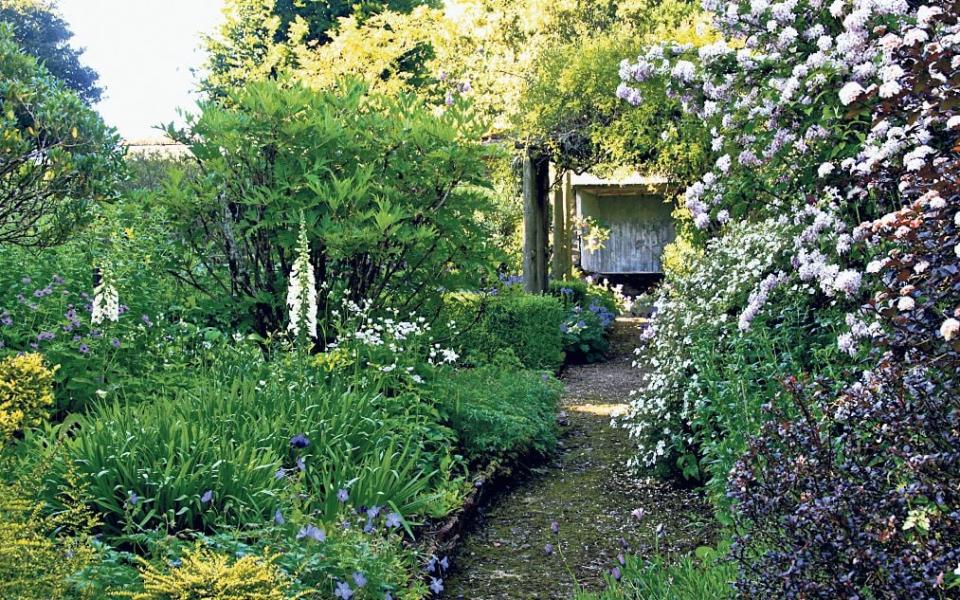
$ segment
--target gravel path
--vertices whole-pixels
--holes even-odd
[[[635,477],[625,465],[633,449],[625,431],[609,427],[610,415],[624,408],[630,390],[639,386],[640,371],[630,366],[642,322],[632,319],[618,319],[612,334],[611,360],[598,364],[568,368],[563,378],[566,388],[559,418],[563,430],[560,450],[550,462],[537,467],[485,509],[463,541],[445,583],[445,597],[472,600],[570,599],[577,585],[588,590],[602,589],[604,575],[615,563],[624,541],[633,553],[649,554],[656,544],[661,551],[687,551],[711,541],[714,533],[709,507],[699,494],[658,480]],[[635,508],[643,508],[645,515],[642,523],[630,515]],[[560,525],[558,535],[550,530],[554,520]],[[654,531],[661,523],[663,527],[659,542]],[[555,550],[549,555],[544,549],[550,543]]]

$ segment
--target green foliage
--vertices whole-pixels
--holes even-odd
[[[63,242],[72,230],[89,219],[91,203],[113,197],[115,184],[122,165],[116,133],[105,126],[100,116],[32,57],[20,50],[7,26],[0,24],[0,165],[0,243],[12,243],[27,246],[48,246]]]
[[[512,458],[531,452],[546,454],[552,451],[556,443],[556,408],[562,386],[553,378],[540,372],[520,370],[497,365],[459,371],[437,381],[430,393],[439,400],[440,407],[458,437],[466,457],[472,461]]]
[[[6,22],[11,26],[14,40],[26,53],[34,57],[55,77],[76,93],[87,103],[92,105],[100,100],[103,90],[97,85],[98,75],[93,69],[82,64],[80,60],[83,50],[75,47],[70,43],[73,34],[68,25],[58,13],[55,4],[48,0],[0,0],[0,22]]]
[[[403,514],[416,514],[428,505],[430,484],[440,480],[441,449],[450,439],[431,439],[428,427],[432,418],[411,396],[385,398],[374,389],[350,389],[340,377],[325,382],[294,379],[285,371],[244,361],[221,372],[197,372],[193,386],[170,393],[159,392],[141,403],[106,402],[60,426],[51,428],[45,436],[47,452],[62,445],[64,454],[44,493],[49,500],[65,473],[74,467],[89,487],[89,492],[109,531],[132,533],[156,527],[172,532],[184,529],[212,530],[222,525],[237,526],[268,522],[293,488],[290,480],[296,480],[309,497],[308,508],[331,519],[338,507],[337,491],[346,487],[356,503],[369,506],[390,504]],[[301,433],[311,442],[305,449],[294,448],[290,440]],[[206,491],[212,491],[213,501],[201,501]]]
[[[598,594],[579,593],[575,600],[719,600],[736,597],[731,583],[737,578],[737,565],[725,558],[726,548],[718,550],[708,547],[697,548],[693,556],[686,556],[671,561],[659,555],[652,560],[637,556],[626,556],[626,563],[621,570],[621,578],[619,582],[607,576],[608,589]]]
[[[679,39],[699,46],[717,39],[712,33],[696,34],[697,5],[683,0],[671,0],[653,5],[648,2],[606,2],[615,17],[600,19],[573,37],[554,40],[541,49],[532,70],[532,77],[521,98],[518,125],[522,133],[547,143],[557,163],[580,171],[599,165],[606,167],[627,166],[667,175],[678,182],[696,178],[703,169],[709,146],[707,132],[697,120],[683,114],[679,101],[662,95],[648,98],[642,110],[634,110],[617,97],[619,66],[624,57],[635,56],[649,44],[664,39]]]
[[[436,301],[441,289],[475,288],[495,265],[496,252],[476,216],[490,210],[487,197],[474,189],[485,184],[485,162],[494,152],[479,141],[484,126],[464,107],[436,115],[412,95],[389,97],[369,93],[363,85],[345,83],[336,90],[321,92],[269,82],[251,84],[231,95],[230,108],[207,103],[199,117],[191,117],[186,131],[170,131],[171,136],[188,143],[204,174],[191,182],[175,176],[162,196],[174,220],[182,225],[179,235],[192,252],[189,263],[180,268],[181,277],[192,280],[198,272],[211,274],[211,281],[200,285],[212,297],[226,302],[220,313],[234,315],[262,335],[284,329],[287,320],[284,299],[301,212],[305,215],[314,268],[327,293],[320,294],[320,315],[345,297],[379,312],[388,305],[406,313]]]
[[[223,11],[225,19],[216,35],[207,38],[206,43],[209,58],[207,68],[209,73],[203,84],[204,90],[223,97],[232,88],[253,80],[275,77],[285,70],[297,66],[297,55],[293,50],[299,46],[312,47],[329,43],[339,25],[339,19],[352,16],[362,20],[384,11],[408,12],[418,5],[438,6],[437,0],[365,0],[359,3],[349,0],[313,1],[305,2],[298,0],[227,0]]]
[[[510,349],[524,366],[531,369],[557,370],[563,363],[563,345],[560,327],[565,315],[562,303],[557,299],[550,296],[530,295],[507,290],[503,295],[488,295],[461,293],[448,296],[445,300],[447,317],[455,321],[460,330],[453,342],[464,357],[469,361],[482,364],[492,361],[503,350]]]

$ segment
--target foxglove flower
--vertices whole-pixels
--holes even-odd
[[[298,241],[297,257],[293,265],[290,275],[287,299],[287,305],[289,312],[289,321],[288,330],[298,337],[303,331],[309,338],[317,338],[317,296],[315,276],[313,267],[310,261],[310,251],[305,222],[301,214],[300,231]]]
[[[104,269],[100,283],[95,287],[92,308],[91,322],[94,324],[99,324],[105,321],[110,321],[114,322],[118,321],[120,312],[119,297],[117,290],[110,281],[108,275],[108,271]]]

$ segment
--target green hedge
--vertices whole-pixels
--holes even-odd
[[[559,299],[554,297],[515,293],[487,296],[471,293],[452,294],[446,298],[446,312],[449,320],[455,321],[459,330],[453,336],[452,344],[467,361],[477,364],[484,364],[492,362],[505,351],[510,350],[524,366],[531,369],[543,369],[555,371],[563,364],[564,358],[561,327],[565,314],[563,306]]]
[[[499,366],[487,366],[458,371],[434,384],[432,390],[442,411],[459,438],[465,456],[472,461],[509,456],[517,456],[530,452],[546,454],[554,449],[556,442],[556,407],[561,391],[560,383],[546,373]]]

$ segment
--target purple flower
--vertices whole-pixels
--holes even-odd
[[[439,578],[431,578],[431,582],[429,586],[430,589],[434,594],[439,595],[444,589],[443,580]]]
[[[277,525],[281,525],[285,524],[285,520],[280,509],[277,509],[274,516],[274,523]]]
[[[559,534],[559,524],[557,521],[553,521],[551,524],[550,528],[552,533],[555,534]]]
[[[10,326],[13,324],[13,320],[9,313],[5,311],[0,316],[0,324],[3,324],[5,326]]]
[[[623,553],[619,553],[617,556],[617,559],[621,566],[625,566],[626,562],[626,561],[625,557]]]
[[[366,510],[367,516],[371,519],[373,519],[380,515],[381,508],[377,506],[373,506]]]
[[[49,341],[55,339],[55,334],[52,332],[43,331],[45,332],[40,332],[37,336],[37,340],[41,342],[45,341]]]
[[[77,313],[75,309],[71,308],[65,313],[65,317],[72,322],[77,320]]]
[[[610,573],[611,575],[616,581],[620,581],[622,577],[622,574],[620,568],[616,566],[615,566],[611,569]]]
[[[340,503],[346,503],[349,499],[349,491],[345,488],[341,488],[337,494],[337,498]]]
[[[127,502],[132,506],[133,506],[137,505],[139,501],[139,497],[136,493],[131,491],[128,496]]]
[[[53,274],[52,280],[53,284],[57,285],[61,285],[65,283],[65,281],[62,277],[57,274]]]
[[[276,480],[280,480],[284,478],[286,474],[286,470],[282,468],[278,468],[276,472],[275,473],[275,478]]]
[[[324,542],[326,539],[326,535],[324,531],[309,523],[308,525],[300,529],[296,537],[297,539],[310,538],[318,542]]]
[[[444,556],[439,562],[439,567],[440,565],[441,570],[445,571],[449,569],[449,562],[448,557]]]
[[[88,354],[90,350],[89,346],[86,344],[81,344],[78,348],[79,352],[83,354]]]
[[[437,568],[437,564],[438,560],[436,556],[431,556],[424,569],[429,573],[435,573]]]
[[[547,543],[544,548],[544,554],[549,556],[553,554],[554,548],[552,544],[548,543]]]
[[[393,512],[387,515],[385,523],[387,527],[392,528],[396,528],[400,527],[401,523],[401,518],[399,514],[395,512]]]
[[[645,515],[645,509],[641,507],[641,508],[634,509],[631,513],[632,516],[639,521],[642,521]]]
[[[210,503],[213,499],[213,491],[211,490],[207,490],[201,497],[201,503],[204,504]]]
[[[141,319],[146,326],[151,328],[153,324],[148,314],[142,314]]]
[[[297,467],[301,472],[305,471],[306,467],[305,465],[305,461],[303,457],[298,457],[296,463]]]
[[[120,348],[121,344],[120,340],[116,338],[115,338],[110,341],[112,347],[116,349]]]
[[[393,598],[391,592],[388,591],[385,593],[384,600],[393,600]]]
[[[367,580],[364,575],[360,572],[355,572],[352,577],[355,584],[358,588],[362,588],[367,584]]]
[[[305,448],[310,445],[310,441],[303,432],[296,435],[291,438],[290,443],[291,447],[296,448]]]
[[[341,581],[337,582],[334,596],[342,600],[349,600],[353,595],[353,591],[347,583]]]
[[[375,528],[372,522],[373,521],[368,520],[365,524],[363,528],[363,532],[366,534],[372,534],[375,530]]]

